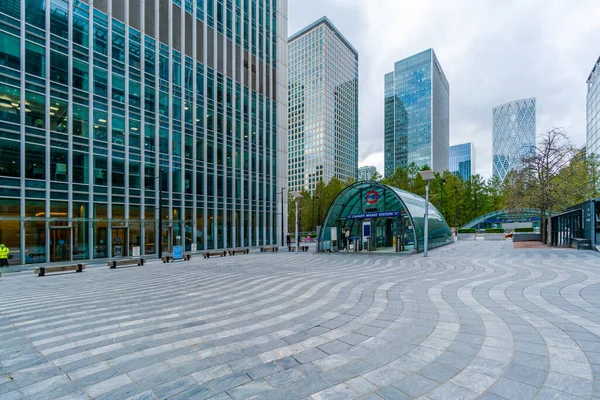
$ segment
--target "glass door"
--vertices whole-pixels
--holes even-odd
[[[113,257],[124,257],[128,256],[128,227],[112,227],[112,253]]]
[[[63,262],[72,260],[71,236],[72,228],[70,227],[50,227],[50,262]]]
[[[173,237],[173,227],[163,227],[161,235],[161,239],[162,249],[163,253],[171,253],[172,251]]]

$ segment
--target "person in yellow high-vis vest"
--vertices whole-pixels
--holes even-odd
[[[10,252],[9,248],[7,248],[4,244],[0,244],[0,267],[8,266],[8,256]]]

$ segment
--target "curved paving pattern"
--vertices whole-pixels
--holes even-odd
[[[0,399],[38,398],[93,399],[250,399],[381,399],[427,398],[432,399],[529,399],[559,399],[600,397],[600,332],[600,257],[598,253],[566,250],[513,250],[510,242],[466,242],[430,252],[430,257],[378,255],[273,253],[203,260],[167,265],[151,262],[147,266],[121,269],[90,268],[84,273],[36,278],[32,273],[5,275],[0,282]]]

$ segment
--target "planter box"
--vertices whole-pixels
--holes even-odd
[[[469,241],[476,240],[476,233],[459,233],[458,236],[458,240],[460,241],[464,240]]]
[[[484,240],[500,240],[504,241],[505,239],[505,234],[503,233],[484,233]]]
[[[536,241],[541,241],[541,235],[538,233],[519,233],[515,232],[513,236],[513,241],[515,242]]]

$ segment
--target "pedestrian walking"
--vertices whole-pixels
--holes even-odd
[[[289,248],[291,244],[291,237],[289,233],[286,235],[286,239],[287,245]]]
[[[349,238],[350,232],[349,228],[345,233],[345,251],[348,252],[349,250],[350,239]]]
[[[10,252],[9,248],[4,245],[5,244],[0,244],[0,267],[4,267],[4,266],[8,267],[9,266],[8,261],[8,256]]]

